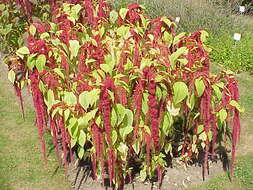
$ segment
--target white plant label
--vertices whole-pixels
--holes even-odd
[[[180,17],[176,17],[175,20],[175,22],[179,23],[181,18]]]
[[[245,11],[245,6],[240,6],[239,8],[239,12],[242,13],[246,12]]]
[[[239,33],[234,33],[234,38],[233,36],[234,40],[239,41],[241,40],[241,34]]]

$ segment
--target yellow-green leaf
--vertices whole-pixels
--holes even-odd
[[[173,86],[173,100],[175,104],[175,105],[179,103],[185,99],[188,95],[189,94],[187,85],[183,82],[176,82]]]

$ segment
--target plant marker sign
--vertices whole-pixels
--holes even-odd
[[[240,41],[241,39],[241,34],[239,33],[234,33],[234,36],[233,37],[235,41]]]
[[[245,11],[245,6],[240,6],[239,8],[239,12],[242,13],[246,12]]]
[[[175,20],[176,23],[179,23],[181,18],[180,17],[176,17]]]

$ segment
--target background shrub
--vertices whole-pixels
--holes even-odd
[[[214,49],[213,50],[210,54],[211,59],[213,60],[213,64],[216,64],[223,65],[225,68],[230,69],[235,72],[240,72],[244,71],[253,72],[253,37],[251,33],[246,33],[242,36],[242,40],[238,42],[235,42],[232,37],[232,34],[225,33],[223,34],[222,34],[220,38],[215,38],[215,36],[210,37],[209,42],[210,46]]]

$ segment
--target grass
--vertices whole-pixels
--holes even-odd
[[[253,176],[253,157],[252,155],[248,155],[239,158],[237,167],[235,171],[235,177],[231,182],[227,174],[220,175],[213,178],[207,183],[200,185],[196,187],[189,188],[186,190],[252,190],[253,188],[253,180],[252,182]]]
[[[243,33],[241,41],[237,42],[235,42],[232,37],[234,35],[230,33],[224,33],[219,37],[215,36],[211,36],[209,39],[209,44],[212,48],[213,50],[210,54],[210,56],[214,64],[219,64],[223,65],[226,69],[229,69],[235,72],[243,72],[245,71],[253,73],[253,38],[252,33]]]
[[[19,107],[12,92],[4,89],[11,89],[7,85],[8,81],[0,78],[0,118],[1,122],[0,133],[0,187],[1,190],[46,190],[66,190],[70,189],[70,185],[67,182],[63,169],[59,165],[53,152],[48,158],[47,165],[41,158],[39,140],[37,136],[37,130],[34,124],[34,112],[29,108],[27,108],[26,118],[25,122],[21,117],[19,111]],[[49,142],[47,146],[50,146]]]

